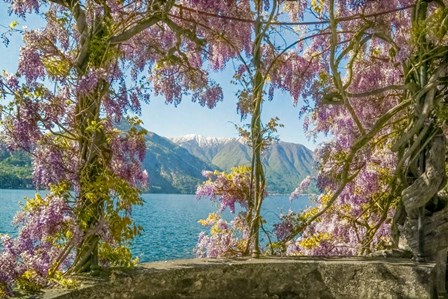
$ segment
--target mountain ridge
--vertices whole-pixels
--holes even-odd
[[[311,151],[303,145],[289,142],[279,141],[274,143],[265,150],[262,156],[262,159],[266,174],[268,192],[281,193],[288,193],[292,192],[297,184],[308,175],[314,174],[314,162]],[[170,140],[182,147],[186,148],[191,154],[206,162],[216,166],[225,171],[230,171],[231,168],[238,165],[251,165],[251,155],[250,147],[243,142],[241,138],[228,138],[208,137],[190,134],[180,137],[169,138]]]
[[[179,136],[173,137],[165,137],[167,138],[176,144],[184,142],[190,142],[194,141],[198,143],[199,145],[203,146],[218,145],[223,144],[234,141],[235,140],[242,140],[241,138],[225,137],[215,137],[213,136],[211,137],[198,134],[188,134],[186,135]]]
[[[150,193],[194,193],[198,185],[206,179],[202,175],[202,170],[212,170],[229,171],[233,167],[239,165],[250,165],[251,157],[250,147],[243,143],[242,138],[210,137],[192,134],[169,138],[161,136],[153,132],[148,132],[146,139],[146,155],[142,166],[148,171],[149,177]],[[280,141],[265,151],[262,158],[266,169],[267,187],[269,193],[291,193],[302,178],[313,173],[314,162],[311,151],[302,145]],[[31,188],[31,158],[23,153],[8,153],[3,150],[0,154],[0,188]]]

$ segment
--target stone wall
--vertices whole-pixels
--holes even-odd
[[[180,260],[143,264],[131,271],[113,270],[106,279],[99,279],[93,282],[86,281],[81,288],[73,290],[50,290],[45,293],[44,298],[74,299],[95,298],[133,298],[137,299],[148,298],[345,298],[432,298],[434,290],[434,264],[415,264],[408,260],[392,259],[370,259],[348,258],[343,259],[277,258],[264,258],[262,259],[241,259],[237,260],[203,259]]]

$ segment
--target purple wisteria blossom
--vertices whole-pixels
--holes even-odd
[[[76,228],[76,222],[65,198],[51,193],[45,197],[36,196],[28,201],[23,211],[19,212],[15,217],[13,223],[20,228],[16,239],[6,235],[2,235],[0,240],[2,249],[0,256],[0,285],[10,286],[12,282],[20,278],[28,280],[34,284],[41,286],[46,286],[48,282],[46,278],[56,259],[62,252],[62,247],[55,245],[55,241],[62,240],[66,237],[61,234],[63,227],[67,227]],[[72,235],[79,235],[79,228],[71,231]],[[64,268],[64,263],[60,265]],[[22,277],[26,273],[26,277]]]
[[[209,179],[198,187],[196,193],[197,199],[206,198],[219,203],[220,207],[218,213],[211,213],[207,219],[201,220],[198,223],[210,228],[210,234],[208,235],[203,231],[199,236],[195,251],[198,257],[216,257],[235,256],[242,255],[249,236],[249,225],[247,220],[248,214],[248,203],[250,188],[250,168],[246,167],[233,168],[229,174],[217,171],[213,172],[204,170],[202,175]],[[223,219],[221,213],[228,208],[233,215],[238,204],[242,211],[237,214],[232,221],[228,222]]]

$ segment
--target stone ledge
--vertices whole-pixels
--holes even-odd
[[[108,278],[85,281],[80,289],[68,290],[46,290],[44,299],[125,298],[249,298],[399,298],[434,298],[435,264],[417,264],[405,259],[363,258],[307,258],[220,259],[200,259],[176,260],[143,264],[131,271],[112,270]]]

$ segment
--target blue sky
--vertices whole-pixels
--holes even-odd
[[[161,97],[152,97],[150,103],[142,106],[142,117],[145,128],[162,136],[171,137],[189,134],[198,134],[206,136],[227,137],[239,137],[234,124],[241,124],[240,117],[236,111],[236,87],[230,84],[233,73],[232,68],[228,67],[224,72],[214,74],[213,78],[223,87],[224,95],[224,100],[213,109],[202,107],[197,103],[193,103],[186,98],[183,102],[176,107],[170,104],[166,104]],[[277,92],[272,102],[264,102],[263,114],[265,121],[274,116],[280,117],[280,123],[284,124],[284,128],[279,128],[279,135],[281,140],[289,142],[300,143],[314,150],[317,145],[304,136],[303,123],[299,116],[299,107],[294,107],[290,96]],[[13,73],[16,69],[19,50],[22,42],[20,35],[17,34],[10,38],[11,42],[7,48],[0,44],[0,70],[6,70]],[[19,22],[18,29],[25,25],[29,28],[36,27],[40,23],[38,17],[27,17],[26,22],[14,16],[8,16],[7,5],[0,1],[0,25],[6,26],[15,19]]]
[[[149,104],[144,106],[142,110],[142,116],[146,128],[164,136],[176,136],[188,134],[199,134],[207,136],[228,137],[237,137],[238,134],[235,128],[234,124],[241,124],[240,117],[237,113],[236,108],[236,104],[235,87],[229,83],[233,73],[229,67],[222,73],[214,76],[216,81],[220,83],[223,88],[224,94],[224,100],[218,103],[214,109],[208,109],[185,99],[177,108],[172,105],[165,104],[163,98],[153,98]],[[265,102],[263,108],[264,121],[276,116],[280,117],[280,123],[284,124],[285,128],[279,128],[280,140],[304,144],[313,149],[315,145],[308,141],[304,134],[302,120],[298,118],[299,111],[299,107],[294,107],[290,96],[278,92],[272,102]]]

